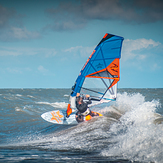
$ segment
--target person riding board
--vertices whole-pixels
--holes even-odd
[[[89,120],[93,117],[95,116],[99,116],[99,113],[94,112],[89,109],[88,104],[91,104],[92,102],[90,96],[91,95],[80,96],[80,93],[77,93],[76,98],[76,107],[78,110],[75,117],[76,117],[77,122],[79,123],[84,121],[84,120],[88,121]],[[87,100],[88,101],[83,101],[83,100]]]

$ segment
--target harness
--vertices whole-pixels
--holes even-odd
[[[87,110],[85,112],[81,113],[81,115],[86,116],[89,114],[91,113],[89,112],[91,112],[89,108],[87,108]]]

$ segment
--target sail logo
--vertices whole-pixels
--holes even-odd
[[[109,68],[113,71],[118,72],[119,68],[118,65],[117,65],[113,63],[113,65]]]
[[[51,112],[52,116],[51,121],[55,120],[56,122],[57,120],[57,123],[63,122],[61,120],[62,116],[63,118],[64,116],[60,114],[59,109],[57,112],[53,111]]]
[[[95,66],[98,68],[102,68],[103,64],[99,63],[99,64]]]

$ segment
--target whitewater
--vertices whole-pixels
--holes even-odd
[[[94,117],[91,121],[82,123],[77,125],[57,125],[44,121],[41,117],[42,114],[48,111],[57,110],[66,110],[69,99],[70,89],[0,89],[0,162],[83,162],[124,162],[122,163],[138,162],[143,163],[148,162],[163,163],[163,88],[158,89],[118,89],[117,99],[116,101],[95,106],[91,108],[93,111],[97,111],[103,114],[103,117]]]

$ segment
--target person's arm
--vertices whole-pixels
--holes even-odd
[[[98,98],[94,97],[90,97],[90,95],[85,95],[85,99],[90,100],[96,101],[100,101],[100,98],[96,97]]]
[[[92,102],[90,98],[88,98],[87,104],[91,104]]]

